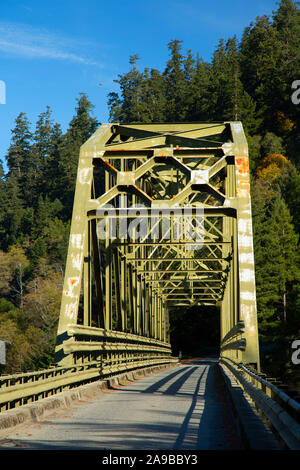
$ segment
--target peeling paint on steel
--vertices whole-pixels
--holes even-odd
[[[254,260],[253,253],[251,252],[247,253],[241,253],[239,257],[239,262],[244,264],[253,265],[254,265]]]
[[[71,234],[71,243],[73,247],[82,250],[83,248],[83,238],[82,234]]]
[[[67,304],[65,308],[65,312],[66,316],[70,319],[74,319],[73,318],[75,315],[77,308],[77,302],[75,302],[73,303]]]
[[[240,295],[241,299],[247,301],[256,301],[256,296],[254,292],[246,291],[242,291]]]
[[[240,272],[240,278],[241,282],[255,282],[255,277],[254,270],[252,269],[241,269]]]
[[[209,182],[209,170],[192,170],[191,173],[191,183],[194,184],[198,183],[199,184],[204,184]]]
[[[251,247],[253,242],[252,236],[250,235],[239,235],[238,239],[239,241],[239,245],[242,247]]]
[[[72,263],[73,268],[75,268],[79,270],[81,269],[82,260],[83,258],[83,253],[75,255],[73,254],[71,255]]]
[[[78,176],[78,180],[80,184],[90,184],[91,180],[91,168],[83,168],[79,170]]]
[[[246,219],[239,219],[238,222],[238,227],[239,233],[243,233],[251,234],[252,232],[252,221],[248,218]]]

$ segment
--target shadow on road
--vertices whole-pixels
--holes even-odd
[[[240,449],[241,445],[235,431],[233,420],[217,370],[217,362],[215,358],[198,358],[188,362],[183,361],[177,370],[159,372],[164,376],[156,379],[155,374],[116,389],[104,398],[99,397],[94,403],[95,415],[86,419],[83,413],[78,417],[75,410],[73,420],[62,419],[61,415],[40,423],[43,437],[39,440],[37,432],[31,437],[7,439],[0,444],[0,449],[34,449],[39,450],[56,449],[69,450],[73,449],[100,450],[145,450],[149,449],[162,450],[203,449],[208,450],[227,449]],[[47,429],[53,434],[51,439]]]

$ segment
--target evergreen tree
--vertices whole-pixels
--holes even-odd
[[[63,169],[61,163],[61,152],[63,140],[63,136],[60,124],[54,123],[50,130],[48,154],[44,162],[43,169],[40,180],[39,179],[40,194],[43,194],[44,196],[48,196],[51,201],[54,201],[61,198],[61,185],[60,181],[63,175]]]
[[[193,79],[196,71],[195,67],[196,61],[190,49],[186,51],[186,54],[183,60],[184,81],[183,96],[182,95],[183,101],[182,105],[183,111],[183,121],[190,121],[190,116],[192,109],[191,110],[194,100]]]
[[[289,210],[281,196],[278,195],[275,200],[271,209],[270,216],[267,226],[267,231],[265,239],[268,246],[268,250],[271,254],[270,258],[275,262],[277,274],[277,286],[278,298],[277,311],[281,319],[285,324],[288,320],[287,315],[287,296],[290,291],[292,285],[299,280],[299,258],[297,246],[298,242],[298,237],[294,229],[291,216]],[[267,276],[272,276],[271,266]]]
[[[91,115],[93,111],[94,105],[90,102],[85,93],[80,93],[80,97],[76,99],[77,105],[75,109],[76,112],[71,121],[69,127],[65,136],[66,140],[70,140],[72,148],[75,144],[79,148],[95,131],[100,125],[96,118]]]
[[[299,79],[300,61],[300,11],[299,7],[300,3],[289,0],[282,0],[277,11],[273,15],[273,23],[280,40],[280,50],[277,68],[277,76],[276,86],[274,93],[280,100],[278,106],[280,109],[280,113],[277,119],[278,132],[282,134],[285,138],[287,146],[288,157],[296,164],[299,162],[300,154],[299,150],[300,146],[300,108],[291,101],[292,83]],[[282,127],[280,117],[283,117],[286,122],[290,124],[287,133]]]
[[[236,36],[226,41],[221,40],[213,56],[210,83],[210,93],[213,100],[210,113],[213,120],[224,120],[243,121],[244,127],[251,133],[255,132],[257,128],[257,123],[255,115],[255,104],[251,97],[244,89],[241,79],[241,73],[239,59],[239,51]]]
[[[280,50],[280,42],[278,34],[269,17],[264,16],[257,18],[255,24],[251,23],[245,30],[241,42],[241,79],[246,91],[256,103],[257,109],[259,112],[258,116],[262,118],[261,126],[266,127],[271,131],[276,131],[276,127],[274,120],[278,106],[276,105],[278,98],[273,94],[277,87],[276,81],[277,79],[277,69]]]
[[[3,223],[6,211],[5,198],[6,189],[5,188],[5,182],[3,165],[1,161],[0,162],[0,240],[1,240],[4,233]],[[0,247],[1,249],[1,245],[0,243]]]
[[[110,120],[114,122],[143,122],[143,110],[144,106],[142,98],[143,74],[139,72],[136,65],[139,59],[138,55],[130,56],[129,61],[131,68],[128,73],[118,76],[119,78],[114,82],[118,83],[121,91],[121,100],[117,93],[109,93]]]
[[[170,122],[180,122],[185,120],[187,110],[184,100],[186,93],[186,82],[187,62],[184,62],[184,57],[181,53],[181,45],[182,41],[177,40],[173,40],[168,43],[168,48],[171,56],[167,63],[163,74],[165,79],[166,93],[166,120]]]
[[[290,85],[292,81],[298,78],[298,72],[300,68],[300,10],[299,8],[300,2],[294,2],[290,0],[281,0],[278,10],[273,13],[273,25],[276,29],[281,45],[278,66],[278,72],[280,72],[281,79],[287,84],[290,92]]]
[[[40,114],[37,121],[35,132],[33,136],[33,141],[32,152],[36,170],[35,181],[35,193],[33,199],[35,202],[41,194],[45,196],[54,191],[53,184],[55,187],[55,180],[60,176],[54,171],[50,171],[58,168],[59,158],[59,153],[58,149],[61,142],[61,138],[62,132],[59,124],[54,123],[51,116],[52,112],[49,106],[47,106],[46,111]]]
[[[147,123],[164,122],[166,118],[165,115],[166,102],[165,97],[165,84],[164,79],[158,70],[145,68],[143,75],[143,78],[141,90],[141,102],[143,105],[141,109],[140,121]]]
[[[198,53],[197,55],[195,66],[189,82],[189,86],[188,91],[189,95],[188,117],[188,121],[205,121],[209,119],[210,100],[210,96],[208,90],[211,64],[205,63],[200,57]]]
[[[300,174],[298,170],[294,168],[291,173],[286,185],[284,189],[284,193],[286,201],[293,219],[293,224],[297,233],[300,235]]]
[[[48,189],[52,186],[53,182],[52,180],[50,186],[45,179],[48,162],[52,155],[53,151],[54,141],[53,143],[54,128],[51,117],[51,111],[49,106],[47,106],[46,111],[40,114],[37,121],[35,131],[32,136],[33,142],[30,151],[30,157],[32,164],[27,176],[28,178],[28,182],[26,186],[25,197],[26,202],[30,205],[35,204],[40,194],[47,194]]]
[[[32,134],[30,130],[30,124],[27,117],[25,113],[21,112],[18,116],[15,121],[15,127],[12,131],[11,144],[9,148],[8,153],[6,157],[8,169],[8,177],[12,174],[19,180],[17,181],[23,182],[26,176],[27,171],[31,166],[31,144]]]
[[[114,92],[110,92],[108,95],[108,99],[107,104],[109,112],[109,122],[121,122],[120,116],[122,111],[121,108],[122,105],[121,100],[118,93]]]
[[[143,73],[139,72],[136,65],[138,60],[138,55],[131,56],[129,61],[131,68],[126,74],[120,75],[115,82],[119,84],[121,96],[115,92],[111,92],[108,96],[109,118],[110,122],[143,122],[147,123],[154,122],[163,122],[165,119],[165,82],[159,71],[154,69],[145,68]]]
[[[32,157],[32,134],[30,130],[30,124],[25,113],[21,112],[15,120],[15,126],[12,133],[11,143],[6,157],[8,169],[8,179],[13,178],[13,179],[19,187],[20,197],[26,200],[31,190],[31,177],[35,167],[35,163]]]
[[[288,322],[287,307],[287,298],[299,278],[299,260],[297,247],[298,237],[294,228],[289,210],[280,194],[269,189],[262,183],[256,185],[256,190],[253,194],[254,245],[257,287],[257,300],[260,329],[263,334],[273,335],[279,332],[278,328]]]
[[[72,212],[73,203],[79,155],[81,145],[92,135],[100,124],[91,114],[93,107],[94,107],[88,99],[85,93],[81,93],[80,96],[77,100],[76,112],[71,121],[67,132],[64,134],[60,148],[59,170],[59,185],[56,189],[57,193],[60,194],[60,200],[63,205],[64,209],[62,216],[65,221],[70,219]]]
[[[259,328],[260,334],[268,335],[274,326],[274,321],[275,309],[273,303],[273,298],[276,291],[277,282],[276,278],[271,276],[267,282],[265,278],[269,268],[269,263],[266,262],[266,252],[267,248],[265,243],[266,227],[267,214],[275,197],[275,193],[265,181],[257,179],[253,185],[252,190],[252,208],[253,230],[253,236],[255,267],[256,289]]]
[[[1,239],[1,247],[6,250],[10,246],[16,243],[19,238],[21,234],[20,230],[24,211],[24,204],[17,176],[19,172],[12,172],[5,182],[5,189],[4,202],[6,209],[5,214],[3,218],[3,223],[4,235]]]

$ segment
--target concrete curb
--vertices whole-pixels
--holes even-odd
[[[239,384],[231,372],[221,364],[218,364],[219,368],[223,377],[230,401],[232,405],[238,432],[246,450],[284,450],[257,412],[255,408],[246,397],[241,386]]]
[[[148,375],[155,373],[167,368],[178,366],[179,363],[169,363],[160,365],[148,367],[141,369],[122,373],[113,377],[101,379],[72,389],[68,391],[61,392],[54,396],[42,399],[39,401],[6,411],[0,413],[0,438],[4,438],[11,429],[21,425],[40,421],[56,411],[57,409],[68,408],[82,400],[92,398],[95,394],[99,394],[106,390],[112,389],[117,386],[122,385],[128,382],[136,380]]]

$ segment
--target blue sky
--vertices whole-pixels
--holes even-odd
[[[139,54],[141,70],[146,66],[163,70],[168,58],[167,43],[173,39],[183,40],[183,50],[190,49],[208,62],[220,38],[227,39],[235,34],[240,37],[245,27],[258,16],[269,15],[278,7],[276,0],[253,0],[249,2],[238,0],[221,1],[173,0],[115,0],[111,1],[97,0],[0,0],[1,11],[0,20],[0,80],[6,85],[6,104],[0,104],[0,159],[4,157],[8,148],[15,119],[20,112],[25,112],[34,129],[38,116],[50,105],[54,122],[59,122],[65,132],[74,113],[77,96],[84,91],[95,106],[94,115],[101,122],[108,121],[107,93],[118,90],[114,81],[119,73],[127,72],[129,55]]]

